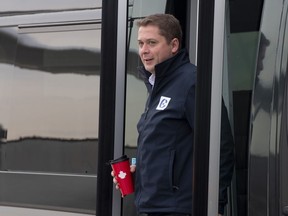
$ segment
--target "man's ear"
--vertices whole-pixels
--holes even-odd
[[[179,49],[180,44],[178,39],[176,38],[172,39],[172,40],[170,44],[172,47],[172,53],[174,54],[178,52],[180,48]]]

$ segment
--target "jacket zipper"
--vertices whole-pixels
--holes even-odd
[[[149,95],[146,109],[145,110],[145,115],[144,119],[146,120],[147,118],[147,114],[148,116],[149,109],[151,105],[152,98],[155,87],[155,83],[154,86],[149,93]]]

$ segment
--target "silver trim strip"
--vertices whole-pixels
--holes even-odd
[[[116,67],[116,86],[115,109],[115,116],[114,151],[114,157],[119,157],[123,154],[124,142],[124,124],[125,118],[124,120],[125,114],[125,88],[126,78],[125,74],[126,58],[126,53],[127,45],[126,47],[127,33],[127,10],[128,6],[127,4],[127,0],[118,0],[118,13],[117,36],[117,60]],[[122,206],[121,197],[119,191],[113,190],[113,203],[112,216],[121,216]]]
[[[32,172],[16,171],[0,171],[0,174],[4,174],[13,175],[17,174],[22,175],[33,175],[50,176],[55,176],[72,177],[77,177],[94,178],[98,176],[94,175],[85,175],[79,174],[63,173],[56,173],[40,172]]]
[[[127,25],[127,0],[119,0],[118,5],[118,14],[117,47],[116,80],[116,88],[115,111],[115,136],[114,140],[115,146],[114,153],[114,157],[119,157],[123,154],[124,138],[124,131],[125,97],[125,88],[126,78],[125,74],[126,50],[127,49],[126,42],[127,37],[126,33]]]
[[[191,63],[197,65],[197,61],[198,41],[198,34],[199,16],[199,0],[192,0],[190,4],[190,15],[189,32],[189,39],[187,39],[187,43],[189,44],[189,54]]]
[[[225,0],[216,0],[214,8],[214,27],[213,50],[212,75],[211,100],[210,141],[209,171],[208,194],[208,204],[207,215],[218,215],[218,202],[219,180],[219,169],[220,147],[220,139],[221,117],[221,111],[222,89],[222,79],[224,56],[224,49],[225,15]]]
[[[71,22],[71,20],[80,22],[83,21],[85,22],[89,20],[101,20],[101,17],[102,9],[92,9],[94,10],[90,10],[68,11],[55,12],[47,13],[25,14],[20,15],[0,17],[0,25],[1,27],[10,26],[18,26],[19,24],[24,25],[32,25],[39,24],[39,22],[43,23],[56,22]]]

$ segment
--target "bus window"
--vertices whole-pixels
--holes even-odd
[[[23,206],[89,213],[95,213],[97,160],[99,106],[100,64],[100,55],[101,27],[99,23],[93,23],[74,24],[46,24],[34,26],[5,27],[0,29],[1,46],[0,81],[1,90],[0,99],[2,106],[0,115],[1,127],[7,134],[1,141],[1,149],[0,178],[1,192],[0,203]]]

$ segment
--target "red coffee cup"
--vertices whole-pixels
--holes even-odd
[[[121,156],[121,157],[110,161],[111,166],[114,172],[116,180],[117,180],[119,188],[123,197],[134,192],[134,187],[132,175],[130,171],[130,167],[129,158],[125,155]]]

